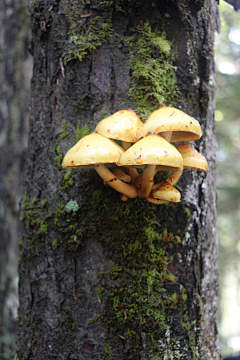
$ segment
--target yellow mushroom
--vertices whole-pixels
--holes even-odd
[[[176,149],[179,151],[183,158],[183,163],[184,169],[189,169],[203,171],[208,171],[209,169],[207,162],[207,161],[204,156],[203,156],[196,150],[189,145],[185,143],[176,146]]]
[[[150,194],[153,184],[153,180],[156,170],[164,170],[168,171],[181,170],[183,169],[183,162],[182,158],[180,154],[173,145],[160,136],[154,135],[156,136],[148,136],[142,139],[132,146],[119,158],[118,165],[127,167],[131,166],[143,168],[142,181],[140,190],[138,192],[138,196],[143,198],[147,198]]]
[[[198,121],[186,114],[182,111],[172,107],[162,107],[152,113],[148,119],[138,131],[137,138],[140,139],[151,134],[159,134],[165,138],[169,141],[174,142],[187,141],[191,141],[199,139],[202,135],[201,127]]]
[[[177,146],[176,147],[183,159],[183,168],[186,169],[196,170],[203,171],[207,171],[209,170],[207,162],[204,156],[203,156],[199,153],[193,148],[189,145],[185,143],[184,143]],[[165,180],[172,185],[173,185],[178,181],[182,174],[182,170],[176,170],[178,171],[173,171],[171,175]],[[161,183],[155,184],[152,189],[152,191],[158,189]]]
[[[63,160],[62,165],[63,168],[94,168],[106,183],[120,193],[125,195],[130,198],[133,198],[137,196],[137,190],[136,186],[131,184],[127,184],[118,179],[107,167],[117,163],[117,162],[120,157],[124,152],[123,148],[110,139],[104,137],[104,136],[94,133],[93,133],[84,137],[73,146],[66,154]]]
[[[180,202],[181,196],[180,192],[169,183],[170,182],[165,181],[161,183],[158,189],[153,191],[151,195],[155,198],[162,200],[173,202]]]
[[[127,109],[129,110],[124,109],[119,111],[108,117],[100,121],[97,126],[95,130],[98,133],[106,137],[122,141],[122,146],[125,151],[131,146],[131,143],[135,143],[137,140],[137,132],[138,128],[142,126],[143,124],[139,117],[137,115],[132,109]],[[139,174],[135,168],[131,168],[127,170],[131,178],[131,182],[134,183],[136,178]]]

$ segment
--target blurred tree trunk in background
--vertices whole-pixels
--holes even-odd
[[[215,88],[213,52],[214,34],[218,21],[218,4],[216,0],[194,1],[126,1],[33,0],[30,4],[33,38],[34,65],[33,70],[30,125],[30,138],[25,179],[26,194],[22,202],[22,217],[23,225],[20,243],[21,257],[19,264],[20,278],[20,299],[18,345],[18,359],[152,359],[219,359],[216,324],[216,306],[218,287],[216,225],[215,164],[216,144],[214,133],[214,92]],[[93,170],[62,171],[61,164],[63,155],[81,136],[94,128],[100,119],[119,110],[131,107],[144,119],[163,103],[173,104],[198,119],[202,126],[203,136],[194,146],[207,157],[210,169],[207,174],[186,171],[178,184],[182,194],[182,202],[176,205],[155,206],[140,198],[121,202],[119,193],[105,186]],[[174,78],[176,70],[178,95]]]
[[[18,249],[19,227],[19,203],[22,196],[22,181],[23,165],[25,154],[27,148],[28,130],[28,113],[30,97],[31,57],[28,52],[28,38],[29,32],[27,10],[27,1],[13,0],[0,2],[0,359],[13,359],[14,355],[17,320],[18,298],[18,261],[19,253]]]

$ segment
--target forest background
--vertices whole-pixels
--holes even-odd
[[[223,355],[236,354],[240,353],[240,258],[240,204],[239,200],[240,190],[239,184],[240,166],[240,104],[239,100],[240,88],[240,13],[233,11],[232,7],[222,1],[220,4],[221,30],[219,34],[216,34],[215,41],[216,83],[217,88],[216,95],[216,109],[215,116],[218,147],[217,160],[218,218],[219,260],[220,284],[219,309],[219,334]]]

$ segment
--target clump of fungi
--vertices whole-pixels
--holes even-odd
[[[94,168],[107,185],[121,193],[121,198],[124,202],[129,198],[139,197],[144,198],[155,204],[162,204],[166,202],[180,202],[181,194],[174,186],[181,176],[184,169],[208,171],[208,167],[206,159],[193,148],[185,142],[197,140],[203,135],[198,121],[178,109],[163,106],[151,114],[147,121],[143,124],[139,118],[133,110],[122,110],[100,121],[93,133],[84,137],[73,146],[64,157],[62,164],[63,168]],[[172,171],[165,181],[154,185],[154,177],[159,170],[164,171]],[[122,141],[122,147],[117,144],[113,139]],[[183,142],[175,147],[171,142]],[[109,170],[112,166],[116,166],[114,170]],[[126,167],[126,173],[121,167]],[[140,175],[137,169],[142,169]]]

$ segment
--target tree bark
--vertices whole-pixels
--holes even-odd
[[[27,50],[29,31],[29,25],[27,15],[27,2],[22,0],[2,1],[0,4],[0,63],[0,305],[0,359],[9,360],[14,358],[17,323],[18,295],[18,262],[19,252],[18,247],[19,223],[19,203],[22,196],[23,186],[23,165],[24,154],[27,148],[28,130],[28,114],[30,90],[31,66],[31,58]]]
[[[218,288],[216,222],[215,164],[216,144],[214,133],[214,70],[213,53],[214,31],[218,22],[217,1],[104,1],[35,1],[30,4],[33,33],[34,68],[33,72],[29,148],[25,176],[26,195],[22,202],[22,234],[19,289],[20,297],[18,344],[18,359],[220,359],[217,341],[216,316],[216,303]],[[207,158],[210,170],[207,174],[185,171],[178,185],[182,195],[181,204],[156,206],[138,198],[122,202],[118,193],[105,186],[93,170],[62,171],[60,163],[63,155],[89,127],[93,132],[98,120],[119,110],[131,107],[142,114],[154,108],[161,95],[169,104],[175,100],[175,106],[198,119],[204,134],[195,146]],[[142,99],[149,108],[140,105],[139,87],[151,83],[157,87],[153,79],[137,78],[134,59],[144,57],[149,49],[151,54],[142,71],[162,55],[159,51],[164,42],[158,46],[155,38],[164,32],[173,46],[171,52],[167,57],[167,45],[162,58],[167,62],[171,54],[176,55],[178,98],[172,93],[167,95],[159,93]],[[165,76],[160,66],[154,74]],[[143,36],[148,36],[151,41],[146,47]]]

